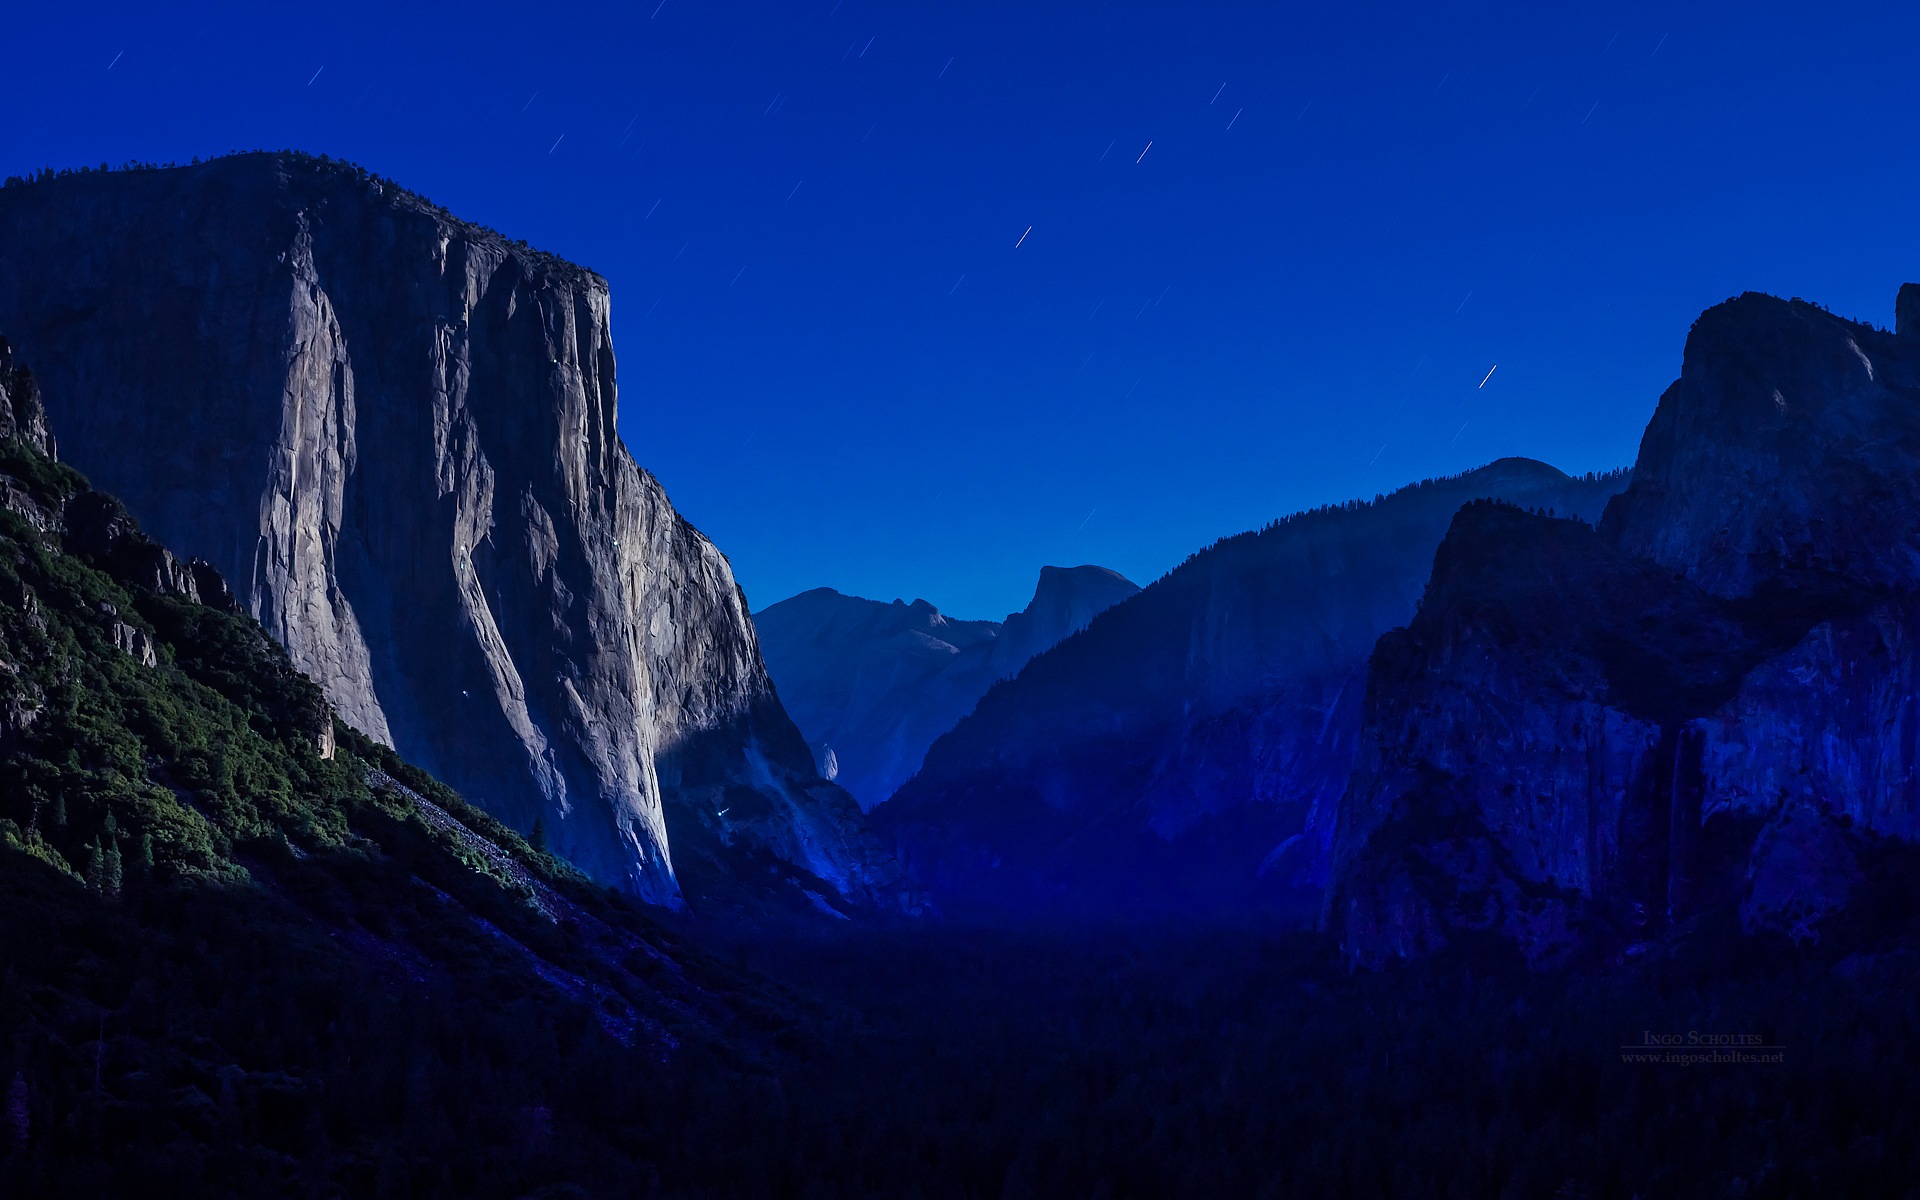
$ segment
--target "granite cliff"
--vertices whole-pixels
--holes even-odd
[[[655,902],[677,903],[683,889],[720,898],[744,878],[829,907],[892,901],[899,870],[867,831],[851,798],[819,776],[768,682],[744,598],[723,555],[680,515],[619,439],[607,283],[596,274],[469,224],[360,169],[292,154],[245,154],[185,168],[71,174],[0,190],[0,324],[41,368],[52,421],[78,468],[120,497],[158,539],[219,568],[239,598],[352,726],[394,747],[521,831],[542,820],[553,848],[596,876]]]
[[[47,424],[46,414],[37,383],[31,371],[15,362],[11,346],[0,338],[0,443],[17,442],[34,453],[51,458],[57,451]],[[17,482],[9,476],[8,487],[18,487]]]
[[[1920,835],[1920,710],[1920,623],[1920,288],[1906,287],[1893,334],[1799,303],[1749,293],[1707,312],[1689,335],[1680,378],[1663,396],[1644,437],[1630,487],[1610,503],[1598,529],[1482,506],[1461,512],[1437,557],[1426,598],[1412,624],[1383,638],[1371,664],[1361,749],[1341,813],[1327,916],[1352,958],[1373,963],[1491,934],[1539,966],[1580,955],[1634,953],[1659,938],[1723,918],[1745,931],[1810,940],[1877,881],[1864,866]]]
[[[1030,659],[1086,626],[1097,614],[1139,590],[1119,574],[1093,565],[1068,568],[1043,566],[1032,601],[1003,622],[962,620],[946,616],[928,601],[882,603],[818,588],[769,606],[754,616],[768,668],[786,708],[811,744],[822,769],[868,809],[885,799],[918,769],[928,746],[969,712],[994,682],[1016,675]]]
[[[600,1192],[623,1191],[647,1166],[639,1153],[594,1165],[624,1134],[654,1126],[687,1137],[685,1105],[664,1122],[633,1100],[667,1090],[671,1071],[710,1071],[716,1053],[748,1073],[806,1014],[697,950],[684,925],[588,879],[374,742],[341,725],[317,687],[238,605],[208,563],[181,559],[147,537],[122,506],[55,457],[36,383],[0,340],[0,997],[0,1079],[7,1082],[0,1196],[259,1196],[285,1191],[293,1129],[327,1130],[298,1148],[302,1170],[331,1194],[522,1195],[569,1176]],[[535,1105],[552,1114],[558,1168],[539,1163],[520,1136]],[[605,1081],[644,1080],[630,1091]]]
[[[1530,459],[1506,459],[1460,476],[1407,487],[1388,496],[1305,513],[1210,546],[989,691],[972,714],[932,746],[919,773],[872,814],[919,877],[954,906],[1149,911],[1277,909],[1310,924],[1319,915],[1333,815],[1353,761],[1367,658],[1380,634],[1412,617],[1447,522],[1463,503],[1484,496],[1590,517],[1626,482],[1622,473],[1578,480]]]

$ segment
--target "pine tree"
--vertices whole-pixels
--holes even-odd
[[[543,820],[537,816],[528,839],[529,845],[537,853],[544,854],[548,852],[547,838]]]

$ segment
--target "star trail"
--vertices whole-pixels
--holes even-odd
[[[1096,562],[1149,581],[1198,546],[1292,511],[1521,453],[1579,472],[1628,462],[1694,313],[1747,288],[1805,296],[1843,312],[1874,312],[1920,258],[1913,152],[1872,132],[1920,116],[1899,52],[1920,34],[1920,14],[1904,9],[1821,11],[1750,23],[1725,4],[1546,12],[1512,2],[1469,13],[1377,4],[1310,12],[1248,4],[1189,10],[952,4],[909,13],[868,0],[781,3],[578,5],[564,20],[484,3],[458,16],[349,3],[322,29],[290,12],[188,4],[162,15],[129,5],[16,13],[8,119],[0,124],[0,169],[169,160],[284,145],[358,161],[460,214],[600,271],[612,288],[623,436],[691,519],[726,548],[756,607],[821,583],[880,598],[926,596],[959,615],[996,617],[1020,605],[1039,564]]]

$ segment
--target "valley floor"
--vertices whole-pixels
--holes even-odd
[[[479,961],[458,976],[420,985],[356,972],[319,935],[303,943],[250,901],[151,894],[102,917],[76,885],[7,856],[1,876],[0,1035],[36,1083],[0,1094],[0,1195],[892,1198],[1431,1197],[1902,1196],[1920,1176],[1920,957],[1890,941],[1846,951],[1705,936],[1675,944],[1608,972],[1535,977],[1460,954],[1413,969],[1350,973],[1319,938],[1252,928],[834,928],[733,937],[684,927],[672,934],[703,985],[741,1015],[715,1039],[689,1031],[672,1052],[620,1045],[583,1007]],[[1780,1062],[1641,1061],[1648,1035],[1741,1037]],[[423,908],[415,934],[458,935]]]
[[[1902,951],[1822,957],[1754,941],[1710,962],[1676,956],[1601,976],[1529,977],[1458,959],[1418,970],[1349,974],[1314,938],[1249,929],[995,931],[948,928],[797,940],[741,948],[753,966],[826,998],[836,1015],[805,1063],[787,1067],[761,1115],[730,1134],[729,1161],[742,1172],[714,1194],[790,1196],[1065,1197],[1264,1196],[1907,1196],[1920,1175],[1920,1014],[1912,1005],[1920,958]],[[1706,1042],[1688,1035],[1723,1035],[1779,1061],[1705,1062]],[[1644,1050],[1652,1038],[1678,1038],[1675,1049]]]

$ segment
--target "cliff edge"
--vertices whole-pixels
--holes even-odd
[[[600,276],[471,224],[355,166],[292,154],[255,152],[182,168],[74,173],[0,190],[0,325],[41,368],[52,425],[88,477],[119,495],[159,540],[215,565],[250,611],[353,726],[417,761],[517,829],[541,819],[555,852],[653,902],[680,902],[672,840],[702,841],[701,888],[725,893],[730,873],[770,852],[782,878],[836,903],[868,903],[898,880],[846,795],[819,778],[768,682],[745,601],[724,556],[680,515],[619,439],[607,284]],[[729,806],[724,796],[742,787],[765,803]]]

